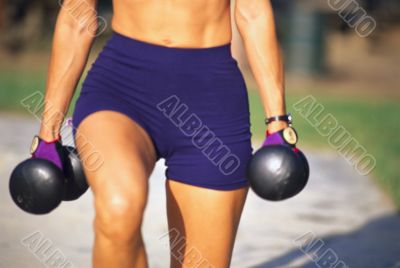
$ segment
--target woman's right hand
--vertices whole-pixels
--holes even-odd
[[[49,128],[45,126],[42,125],[39,132],[38,136],[42,139],[46,141],[53,141],[58,139],[60,135],[59,130],[61,128]]]
[[[61,154],[62,150],[61,136],[59,135],[56,139],[50,140],[46,140],[44,139],[39,136],[35,136],[33,139],[31,147],[31,152],[32,158],[39,158],[47,160],[55,164],[58,168],[63,169],[62,160]]]

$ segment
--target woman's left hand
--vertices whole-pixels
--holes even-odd
[[[269,122],[267,130],[269,134],[276,132],[288,127],[289,126],[287,122],[283,121],[274,121],[270,123]]]

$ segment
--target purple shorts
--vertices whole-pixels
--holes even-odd
[[[167,179],[173,180],[196,186],[220,190],[230,190],[248,186],[246,175],[246,168],[252,153],[248,97],[244,80],[235,60],[231,54],[230,45],[207,48],[171,48],[138,41],[114,32],[91,68],[85,80],[73,114],[74,137],[79,124],[89,115],[100,110],[116,111],[126,115],[142,127],[149,134],[157,153],[157,160],[164,157],[167,168],[166,173]]]

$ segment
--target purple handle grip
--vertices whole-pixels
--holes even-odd
[[[36,150],[32,155],[32,158],[41,158],[49,161],[53,163],[62,170],[62,161],[58,151],[57,148],[60,144],[59,140],[48,142],[41,140],[40,139],[38,146]]]
[[[262,146],[273,145],[288,145],[286,141],[283,138],[280,131],[279,131],[272,134],[268,135],[264,141]]]

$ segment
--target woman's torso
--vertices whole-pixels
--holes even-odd
[[[113,0],[114,14],[112,22],[112,28],[117,32],[129,37],[146,42],[170,47],[193,48],[213,47],[229,43],[231,39],[230,4],[230,0],[125,0]]]

